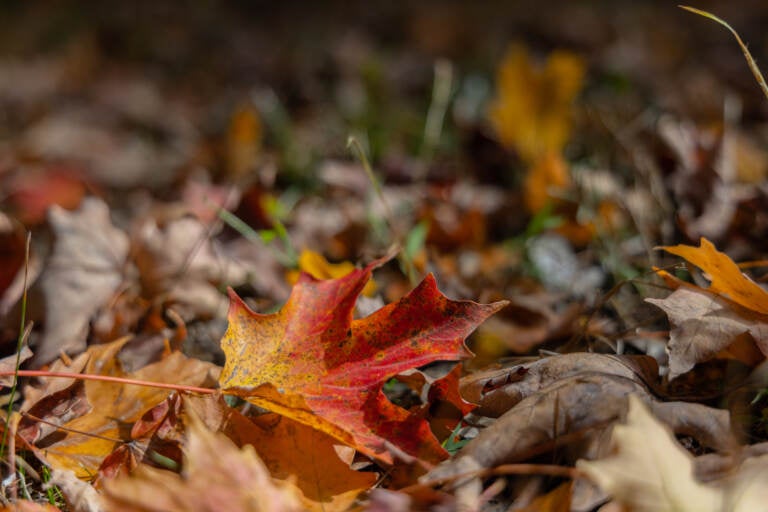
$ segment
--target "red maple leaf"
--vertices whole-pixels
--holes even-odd
[[[384,262],[380,259],[341,278],[321,281],[303,273],[280,312],[268,315],[257,314],[250,310],[234,292],[230,291],[229,327],[221,342],[227,361],[219,380],[224,392],[238,395],[259,406],[289,417],[327,433],[366,454],[386,463],[393,463],[392,452],[401,452],[433,463],[447,456],[424,419],[391,403],[382,392],[382,384],[400,372],[438,360],[456,360],[471,356],[463,340],[486,318],[504,306],[504,301],[485,305],[469,301],[454,301],[447,298],[437,289],[434,277],[429,275],[408,295],[362,319],[352,319],[355,301],[376,267]]]

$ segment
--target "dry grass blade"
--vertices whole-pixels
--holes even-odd
[[[768,99],[768,86],[761,72],[746,45],[742,40],[737,32],[726,22],[720,18],[709,12],[688,6],[679,5],[679,7],[683,9],[710,19],[720,24],[728,29],[735,37],[741,49],[754,76],[766,97]]]

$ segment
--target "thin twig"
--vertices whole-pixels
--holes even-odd
[[[69,378],[77,380],[88,380],[95,381],[110,382],[127,385],[133,385],[163,389],[169,389],[179,391],[185,391],[193,393],[208,394],[217,393],[217,389],[208,388],[168,383],[145,381],[134,379],[101,375],[46,371],[42,370],[20,370],[16,371],[4,371],[0,372],[0,377],[16,375],[19,377],[38,377],[61,378]]]

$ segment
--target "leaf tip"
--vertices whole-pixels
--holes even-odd
[[[227,289],[227,293],[230,301],[228,312],[228,318],[232,318],[238,315],[239,313],[244,311],[252,314],[254,313],[241,297],[230,287],[228,285]]]

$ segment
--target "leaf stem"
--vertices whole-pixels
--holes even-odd
[[[61,378],[69,378],[77,380],[87,380],[109,382],[127,385],[133,385],[163,389],[169,389],[179,391],[185,391],[193,393],[208,394],[212,394],[218,391],[217,389],[207,388],[177,384],[147,381],[113,376],[86,374],[79,374],[63,372],[57,372],[41,370],[20,370],[16,371],[4,371],[0,372],[0,377],[16,375],[19,377],[38,377]]]

